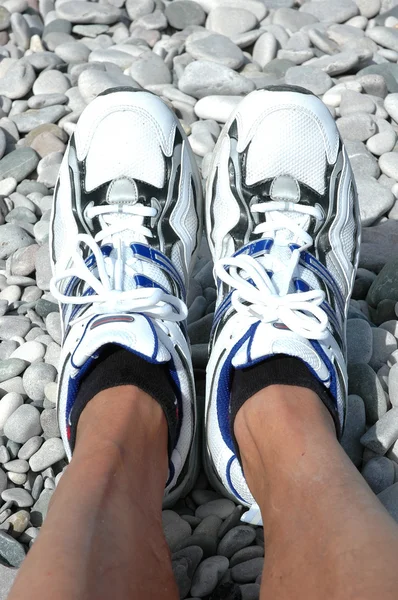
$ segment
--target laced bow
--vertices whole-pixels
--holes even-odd
[[[102,229],[93,237],[87,234],[77,234],[71,242],[72,248],[63,254],[57,265],[57,271],[50,284],[51,293],[61,303],[77,305],[91,304],[95,305],[94,313],[117,312],[129,312],[142,313],[150,317],[175,322],[185,320],[188,312],[185,303],[178,298],[158,288],[140,288],[129,290],[123,290],[123,272],[139,273],[139,259],[133,258],[126,262],[122,260],[124,244],[119,234],[128,231],[132,239],[143,239],[152,237],[152,231],[143,225],[144,217],[156,217],[157,209],[137,203],[131,206],[109,205],[95,207],[92,202],[85,210],[85,216],[89,222],[97,216],[102,220]],[[86,295],[69,295],[61,291],[62,283],[75,277],[86,284]],[[117,236],[115,246],[117,251],[115,257],[104,256],[98,242]],[[96,269],[91,271],[82,256],[81,245],[87,246],[94,256]],[[72,324],[78,321],[81,317],[74,320]]]
[[[313,240],[306,230],[282,211],[290,211],[315,217],[320,222],[323,218],[321,210],[317,207],[299,205],[290,202],[273,201],[251,205],[251,211],[259,213],[273,213],[271,218],[256,226],[253,232],[274,239],[279,231],[278,242],[287,246],[292,235],[303,245],[292,250],[288,263],[283,262],[275,255],[263,255],[260,260],[244,254],[219,260],[215,266],[215,274],[223,281],[234,289],[230,301],[238,314],[258,318],[267,323],[279,321],[291,330],[305,338],[321,340],[327,337],[328,318],[321,306],[326,297],[322,290],[313,290],[302,292],[289,293],[288,291],[299,262],[301,253],[312,246]],[[276,268],[283,273],[282,282],[278,291],[267,271]]]

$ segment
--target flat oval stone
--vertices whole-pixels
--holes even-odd
[[[200,597],[206,596],[214,590],[221,578],[227,570],[229,565],[228,559],[222,556],[213,556],[206,559],[201,563],[199,565],[194,575],[191,590],[191,594],[194,596],[198,595]]]
[[[19,358],[11,358],[4,360],[0,360],[0,383],[6,380],[10,379],[19,375],[24,371],[28,363],[24,360]]]
[[[255,89],[254,83],[225,66],[208,61],[201,60],[190,63],[185,69],[178,86],[181,91],[197,98],[201,98],[212,95],[237,95],[246,94]]]
[[[379,163],[381,169],[384,174],[390,177],[396,181],[398,181],[398,152],[389,152],[380,156]]]
[[[231,514],[235,508],[235,504],[230,500],[224,498],[211,501],[198,507],[195,512],[195,515],[201,518],[211,515],[215,515],[223,519],[227,518]]]
[[[176,29],[183,30],[189,26],[202,25],[206,19],[206,15],[200,4],[197,3],[191,0],[179,0],[178,4],[176,3],[172,3],[166,6],[165,15],[169,24]]]
[[[245,547],[250,545],[255,539],[256,535],[254,528],[249,526],[241,525],[230,530],[221,540],[218,546],[217,553],[226,557],[229,558],[234,554]]]
[[[24,337],[30,329],[32,324],[28,318],[21,316],[16,316],[6,315],[1,317],[0,318],[0,340],[9,340],[15,336]],[[0,238],[1,240],[2,228],[0,226]]]
[[[202,31],[191,34],[186,41],[186,51],[196,59],[213,61],[233,69],[239,68],[243,63],[245,59],[242,50],[228,38],[224,35]]]
[[[15,503],[18,507],[22,508],[29,507],[33,505],[33,499],[29,492],[21,488],[14,488],[6,490],[1,494],[1,498],[6,502],[10,501]]]
[[[322,95],[333,86],[333,82],[329,75],[317,67],[307,66],[298,66],[289,68],[286,73],[285,78],[286,83],[290,85],[298,85],[307,89],[308,89],[317,95]]]
[[[15,539],[10,535],[5,532],[0,530],[0,557],[9,565],[13,567],[20,567],[25,557],[25,551],[24,546]]]
[[[63,2],[57,6],[57,13],[59,17],[72,23],[89,24],[112,24],[119,20],[121,16],[121,10],[109,4],[100,4],[89,2],[72,0],[72,1]]]
[[[31,457],[29,461],[30,467],[33,472],[39,472],[54,464],[65,457],[65,451],[62,440],[58,438],[52,438],[47,440],[46,440],[39,450]]]
[[[0,161],[0,178],[14,177],[17,182],[20,182],[34,171],[39,161],[39,158],[35,151],[30,148],[19,148],[4,156]]]
[[[18,407],[10,416],[7,420],[4,426],[4,434],[11,440],[18,443],[23,444],[32,437],[40,434],[42,430],[40,423],[40,414],[36,407],[26,404]]]
[[[210,11],[206,23],[206,28],[210,30],[230,37],[255,29],[258,23],[254,14],[243,8],[225,7],[221,6]]]
[[[0,94],[12,100],[22,98],[27,95],[29,91],[30,91],[35,80],[35,73],[31,64],[27,61],[22,59],[14,65],[10,67],[4,76],[0,78]]]

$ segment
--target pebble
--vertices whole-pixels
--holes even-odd
[[[195,515],[202,519],[210,515],[215,515],[223,519],[227,518],[233,511],[235,507],[234,503],[230,500],[226,499],[217,499],[206,503],[198,507],[195,512]]]
[[[40,495],[35,503],[32,507],[31,512],[31,516],[30,520],[32,525],[35,527],[41,527],[47,514],[49,506],[54,490],[48,489],[44,489],[40,494]]]
[[[5,524],[9,525],[10,527],[9,533],[12,537],[16,539],[20,538],[21,534],[26,530],[29,524],[30,517],[30,513],[25,510],[20,510],[15,513],[5,520]]]
[[[242,525],[233,528],[222,538],[218,546],[217,553],[226,557],[229,559],[237,552],[245,547],[250,545],[255,539],[256,535],[253,527]]]
[[[42,430],[40,423],[40,414],[36,407],[27,404],[17,407],[15,411],[8,417],[3,429],[6,436],[11,440],[18,443],[23,444],[29,440],[32,437],[40,434]]]
[[[255,581],[262,571],[264,562],[263,558],[259,557],[257,558],[253,558],[247,561],[238,564],[231,568],[231,572],[232,578],[235,582],[240,583],[250,583]]]
[[[375,372],[369,365],[363,364],[348,364],[349,386],[349,393],[355,395],[360,396],[364,402],[367,422],[372,425],[387,412],[387,402],[385,394],[380,382]]]
[[[363,226],[370,226],[393,207],[395,203],[395,198],[392,192],[383,186],[373,177],[365,175],[356,176],[356,183],[357,187],[361,222]]]
[[[395,476],[395,472],[394,463],[383,455],[369,460],[362,469],[362,475],[375,494],[378,494],[390,486],[394,484]]]
[[[383,456],[398,438],[398,408],[392,408],[379,419],[376,424],[372,427],[362,436],[361,441],[362,444],[374,452]]]
[[[18,458],[26,461],[30,459],[40,448],[44,441],[43,437],[39,436],[33,436],[26,442],[21,447],[18,452]]]
[[[56,368],[49,364],[37,362],[30,365],[26,370],[23,376],[23,382],[26,393],[31,400],[44,400],[44,389],[46,384],[55,381],[57,373]]]
[[[189,36],[186,41],[186,51],[197,60],[203,60],[212,61],[233,69],[238,69],[244,62],[245,58],[242,50],[227,37],[219,34],[203,31],[194,33]],[[188,2],[192,4],[191,0]]]
[[[54,106],[50,106],[34,110],[31,109],[23,113],[11,117],[17,128],[20,133],[27,133],[42,125],[49,123],[55,123],[67,113],[64,105],[56,105]],[[30,150],[30,152],[34,152],[31,148],[21,149],[22,150]],[[37,157],[36,152],[34,157]],[[0,169],[1,167],[1,160],[0,162]],[[38,159],[37,162],[35,166],[38,164]]]
[[[230,562],[230,566],[231,568],[238,564],[242,563],[255,558],[264,557],[264,549],[260,546],[248,546],[238,551],[231,557]]]
[[[35,72],[32,66],[25,60],[20,60],[9,68],[4,76],[0,78],[0,95],[4,96],[12,100],[23,98],[30,91],[35,80]]]
[[[30,148],[19,148],[4,156],[0,161],[0,178],[4,178],[13,177],[18,182],[19,182],[26,178],[36,168],[39,161],[39,158],[35,151]],[[41,109],[45,111],[49,109]]]
[[[372,356],[369,363],[372,368],[376,371],[386,363],[388,358],[397,348],[397,341],[391,333],[383,329],[374,328],[372,329],[373,339],[373,349]]]
[[[68,78],[64,74],[59,71],[52,69],[41,72],[33,85],[33,92],[35,95],[48,94],[64,94],[71,87]]]
[[[285,82],[289,85],[297,85],[305,88],[317,95],[322,95],[333,86],[333,82],[329,75],[317,67],[307,66],[296,66],[288,69],[285,76]]]
[[[364,142],[376,133],[376,129],[377,127],[375,122],[371,115],[364,113],[359,113],[357,114],[352,114],[348,116],[337,119],[336,124],[340,133],[344,140],[356,140]],[[381,164],[380,167],[383,171]]]
[[[195,114],[202,119],[213,119],[220,123],[225,123],[228,119],[231,113],[238,105],[241,100],[240,96],[209,95],[201,99],[199,99],[195,106]]]
[[[0,558],[4,561],[9,565],[13,567],[20,567],[25,557],[25,550],[23,545],[21,544],[10,535],[5,532],[0,530]]]
[[[253,13],[243,8],[225,7],[221,6],[211,10],[206,21],[206,28],[212,31],[231,37],[251,30],[255,28],[257,24],[257,19]]]
[[[13,460],[8,462],[3,465],[3,466],[7,471],[11,471],[15,473],[27,473],[29,469],[29,465],[26,460],[19,459],[15,459]]]
[[[0,340],[9,340],[15,336],[24,337],[27,333],[31,327],[31,321],[25,317],[21,316],[16,316],[6,315],[1,317],[0,318]],[[1,238],[1,231],[2,227],[0,227],[0,240]]]
[[[201,6],[197,3],[191,0],[179,0],[179,3],[172,3],[165,7],[165,15],[168,21],[169,25],[178,30],[183,30],[189,26],[202,25],[206,19],[206,14]]]
[[[58,438],[50,438],[45,441],[41,447],[29,460],[30,467],[33,472],[39,472],[54,464],[65,457],[65,451],[63,445],[62,440]]]
[[[367,147],[374,155],[379,156],[388,153],[393,150],[397,139],[397,135],[394,130],[390,129],[386,129],[386,130],[376,134],[367,140]]]
[[[211,593],[216,587],[222,577],[229,567],[229,563],[228,559],[222,556],[211,556],[213,557],[206,558],[198,567],[194,575],[192,583],[191,592],[192,596],[197,596],[202,597]]]
[[[332,4],[327,0],[313,0],[303,4],[299,10],[311,14],[316,17],[319,21],[323,22],[343,23],[358,14],[358,8],[354,1],[348,0],[337,0]]]
[[[381,171],[389,177],[393,179],[398,180],[398,153],[394,152],[388,152],[380,156],[379,163]]]
[[[253,59],[263,68],[275,58],[277,53],[278,47],[278,43],[273,33],[269,32],[264,32],[257,40],[254,45],[253,52]]]
[[[32,506],[33,502],[32,497],[29,492],[24,489],[20,488],[14,488],[5,490],[1,494],[1,498],[6,502],[10,501],[16,504],[20,508],[26,508]]]
[[[65,1],[58,5],[57,9],[57,13],[59,17],[72,23],[85,24],[112,24],[119,20],[121,15],[120,9],[109,4],[98,4],[79,0]]]
[[[255,86],[253,82],[240,75],[228,67],[208,61],[199,60],[189,64],[184,71],[178,85],[181,91],[196,98],[202,98],[206,96],[217,95],[237,95],[246,94],[254,90]]]
[[[0,360],[0,383],[7,380],[17,376],[21,374],[25,369],[27,365],[26,361],[19,358],[8,358],[10,359]]]
[[[163,510],[162,515],[163,529],[166,540],[172,552],[178,549],[179,543],[186,539],[191,533],[191,526],[176,513],[170,510]],[[48,443],[46,441],[44,445]],[[38,471],[42,469],[37,469]]]
[[[13,352],[10,358],[14,358],[21,359],[26,362],[31,363],[38,361],[43,358],[45,353],[45,349],[44,345],[40,343],[33,340],[34,341],[28,341]]]

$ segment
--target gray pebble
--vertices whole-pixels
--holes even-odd
[[[226,499],[217,499],[219,500],[214,500],[200,506],[195,510],[195,515],[201,518],[211,515],[216,515],[223,519],[227,518],[233,511],[236,505],[230,500]]]
[[[40,126],[49,123],[55,123],[66,114],[66,108],[62,105],[56,105],[34,110],[29,110],[24,113],[11,117],[20,133],[27,133]],[[26,148],[25,151],[29,150],[33,152],[30,148]],[[34,156],[37,156],[36,152]],[[19,150],[19,152],[23,149]]]
[[[188,65],[179,81],[178,86],[181,91],[196,98],[200,98],[211,95],[237,95],[246,94],[254,90],[254,83],[225,66],[208,61],[198,60]]]
[[[47,515],[48,510],[50,501],[55,490],[44,489],[35,503],[32,507],[30,517],[31,524],[35,527],[41,527]]]
[[[32,487],[31,495],[35,501],[38,499],[42,491],[44,486],[44,483],[43,476],[40,474],[35,477]]]
[[[253,60],[257,63],[263,68],[275,58],[277,53],[278,47],[278,43],[273,33],[269,32],[265,32],[256,40],[253,50]]]
[[[223,538],[230,530],[239,524],[243,513],[243,508],[240,504],[234,508],[232,513],[225,519],[219,529],[218,534],[219,539]]]
[[[25,557],[25,550],[22,544],[20,543],[10,535],[3,531],[0,531],[0,557],[9,565],[13,567],[20,567]]]
[[[387,412],[387,402],[385,394],[380,382],[375,372],[369,365],[363,364],[353,364],[348,366],[349,384],[349,393],[355,395],[359,396],[363,399],[365,406],[367,422],[372,425],[382,417]]]
[[[231,568],[238,564],[242,563],[255,558],[264,557],[264,551],[263,547],[259,546],[248,546],[238,551],[231,557],[230,562],[230,566]]]
[[[377,454],[385,454],[388,450],[398,438],[398,408],[392,408],[387,412],[362,436],[361,441],[362,444]]]
[[[3,465],[3,466],[7,471],[11,471],[15,473],[27,473],[29,469],[29,465],[27,461],[25,460],[19,459],[15,459],[13,460],[8,462]]]
[[[387,129],[383,131],[374,135],[367,140],[367,146],[370,151],[376,156],[380,156],[393,150],[396,142],[397,136],[393,129]]]
[[[120,19],[121,14],[119,9],[109,4],[99,4],[74,0],[64,2],[57,7],[57,13],[59,17],[72,23],[91,24],[110,24],[114,23]]]
[[[191,34],[186,41],[186,51],[197,60],[204,60],[213,61],[233,69],[239,68],[244,62],[245,58],[243,53],[240,48],[225,36],[219,34],[202,31]],[[192,4],[191,0],[188,2]]]
[[[35,170],[39,161],[39,157],[33,149],[29,148],[19,148],[4,156],[0,161],[0,178],[14,177],[17,182],[21,181]],[[21,116],[20,115],[13,118],[15,119]],[[17,246],[16,249],[24,244]]]
[[[170,510],[164,510],[162,514],[163,529],[165,537],[171,551],[173,551],[177,549],[179,543],[186,538],[190,536],[191,532],[191,528],[189,524],[181,518],[178,514]]]
[[[0,340],[8,340],[15,336],[24,337],[31,327],[31,322],[26,317],[18,316],[5,315],[5,316],[0,317]],[[0,229],[0,238],[1,240],[2,231],[2,226]],[[7,227],[6,225],[3,227]],[[17,230],[17,234],[19,233]]]
[[[5,75],[0,80],[0,95],[4,96],[13,100],[21,98],[27,95],[29,91],[30,91],[35,80],[35,73],[33,67],[25,60],[21,59],[9,68]]]
[[[363,113],[357,113],[359,114],[354,114],[344,117],[339,118],[336,123],[340,133],[344,140],[354,140],[365,141],[376,133],[376,123],[371,115]]]
[[[57,412],[55,408],[46,409],[41,413],[40,420],[43,431],[44,438],[47,439],[55,437],[60,437],[60,433],[59,429],[57,416]]]
[[[249,526],[241,525],[230,530],[220,541],[217,551],[218,554],[231,558],[236,552],[251,544],[254,540],[256,536],[254,528]]]
[[[32,506],[33,502],[32,496],[29,492],[24,489],[20,488],[11,488],[13,489],[8,489],[2,492],[1,497],[5,502],[9,501],[13,502],[20,508],[24,508]]]
[[[71,87],[70,82],[66,76],[62,73],[56,70],[51,69],[41,73],[36,80],[33,85],[33,92],[35,95],[50,94],[64,94]]]
[[[23,382],[26,393],[33,400],[44,400],[44,388],[47,383],[55,381],[57,373],[56,368],[49,364],[41,363],[32,363],[26,370],[23,376]]]
[[[7,476],[5,472],[1,469],[0,470],[0,495],[6,490],[7,486]]]
[[[27,365],[27,361],[19,358],[11,358],[4,360],[0,360],[0,383],[6,380],[10,379],[19,375],[24,371]]]
[[[224,35],[230,37],[255,29],[257,25],[257,19],[253,13],[243,8],[237,8],[225,6],[220,6],[210,11],[206,23],[206,28],[210,30]]]
[[[231,570],[232,579],[238,583],[250,583],[255,581],[258,576],[262,572],[264,560],[260,557],[258,558],[254,558],[244,562],[238,564],[234,566]]]
[[[165,15],[169,23],[169,25],[178,30],[184,30],[186,27],[196,25],[202,25],[206,19],[206,15],[202,7],[197,3],[191,0],[179,0],[179,3],[172,3],[165,7]]]
[[[9,451],[5,445],[1,445],[3,446],[0,446],[0,464],[3,464],[9,461],[10,459]]]
[[[370,459],[365,465],[362,470],[362,475],[375,494],[378,494],[388,487],[394,484],[395,476],[395,470],[393,462],[384,456]]]
[[[373,339],[373,350],[371,358],[369,362],[370,366],[376,371],[386,363],[388,358],[397,348],[397,341],[392,334],[384,329],[374,328],[372,329]]]
[[[373,306],[378,305],[383,300],[388,299],[398,301],[398,280],[397,276],[398,270],[398,260],[393,258],[388,260],[370,287],[367,297],[367,302]]]
[[[209,515],[202,520],[200,524],[196,527],[195,532],[197,534],[203,534],[213,538],[217,540],[217,535],[220,527],[222,523],[222,519],[215,515]]]
[[[382,172],[396,181],[398,180],[398,153],[394,152],[388,152],[380,156],[379,162],[380,168]]]
[[[372,177],[366,175],[356,176],[356,182],[357,186],[360,211],[360,216],[362,225],[367,226],[371,225],[394,206],[395,198],[391,191],[381,185]]]
[[[220,556],[213,556],[204,560],[198,567],[194,575],[192,583],[191,592],[192,595],[202,597],[208,595],[213,591],[224,574],[228,570],[229,562],[227,558]]]
[[[327,0],[312,0],[302,5],[299,10],[314,15],[322,22],[326,22],[343,23],[358,14],[358,6],[351,0],[337,0],[332,4]]]
[[[307,89],[314,93],[316,95],[322,95],[329,89],[332,87],[333,83],[331,77],[318,68],[310,66],[296,66],[288,69],[285,76],[286,83],[290,85],[298,85]]]
[[[18,452],[18,458],[26,461],[30,459],[40,448],[44,441],[43,437],[39,436],[33,436],[26,442],[23,445]]]
[[[33,472],[38,472],[43,470],[61,460],[65,457],[65,450],[61,439],[57,438],[51,438],[46,440],[39,450],[32,456],[29,461],[30,467]]]
[[[36,408],[30,405],[21,405],[8,418],[4,426],[4,433],[9,439],[17,443],[24,444],[28,439],[41,433],[40,414]]]

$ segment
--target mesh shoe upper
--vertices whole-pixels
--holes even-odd
[[[153,362],[167,362],[180,393],[178,400],[181,425],[176,446],[172,454],[166,494],[181,492],[182,484],[191,475],[188,461],[193,449],[196,425],[193,377],[185,326],[186,308],[185,302],[188,277],[198,246],[201,224],[200,212],[201,198],[200,179],[189,145],[176,117],[160,99],[150,93],[130,90],[121,90],[97,97],[83,112],[68,146],[55,190],[51,242],[53,269],[52,292],[60,301],[64,337],[61,361],[58,410],[61,433],[69,455],[68,422],[79,380],[101,346],[110,343],[121,345]]]
[[[206,459],[209,473],[213,475],[213,483],[244,504],[250,505],[254,502],[235,454],[229,427],[229,400],[232,369],[243,368],[276,354],[289,354],[304,360],[313,373],[330,391],[335,400],[341,427],[344,422],[346,387],[345,344],[345,318],[357,263],[359,243],[359,221],[355,187],[349,162],[330,113],[318,98],[292,89],[254,92],[244,99],[226,125],[217,144],[207,184],[206,221],[209,244],[213,254],[218,295],[210,346],[211,351],[207,374],[206,423]]]

